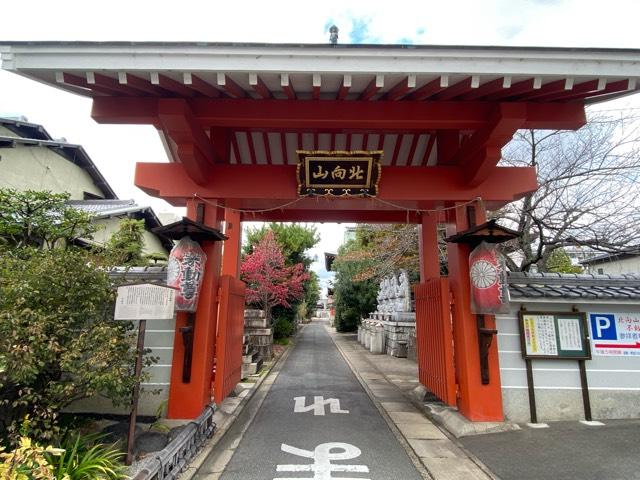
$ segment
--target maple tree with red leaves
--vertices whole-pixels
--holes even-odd
[[[246,284],[246,299],[247,303],[259,305],[265,312],[267,319],[271,320],[271,309],[278,305],[290,308],[290,301],[302,299],[304,295],[304,282],[309,279],[309,273],[305,271],[304,265],[300,263],[289,266],[285,266],[285,258],[282,251],[275,238],[274,232],[269,231],[254,248],[252,252],[245,257],[241,265],[241,278]]]

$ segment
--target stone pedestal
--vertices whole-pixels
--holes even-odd
[[[267,324],[267,320],[263,311],[248,309],[244,313],[244,334],[243,357],[242,377],[258,373],[264,360],[270,360],[273,355],[272,347],[273,343],[273,337],[272,328]]]
[[[408,339],[410,332],[415,331],[415,322],[400,322],[389,321],[383,322],[384,326],[386,343],[386,354],[393,356],[403,358],[407,357],[407,349]]]
[[[408,335],[407,352],[407,356],[410,360],[417,361],[417,354],[416,337],[416,333],[415,329],[410,331]]]
[[[381,323],[377,323],[372,326],[371,331],[370,348],[370,352],[374,354],[381,354],[385,353],[385,332],[384,327]]]

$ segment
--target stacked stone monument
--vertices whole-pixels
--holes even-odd
[[[272,330],[264,313],[262,310],[246,309],[244,313],[244,330],[242,378],[258,373],[264,360],[270,360],[272,356],[273,335]]]
[[[393,274],[386,277],[380,282],[379,290],[377,296],[377,310],[370,314],[368,319],[363,320],[358,331],[358,340],[373,353],[384,353],[398,357],[407,357],[407,344],[411,333],[415,333],[415,312],[412,311],[411,290],[406,270],[401,270],[399,274]],[[383,330],[383,345],[381,351],[379,345],[379,335]]]

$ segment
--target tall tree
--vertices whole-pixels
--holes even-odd
[[[300,299],[291,301],[290,307],[277,306],[272,312],[277,317],[292,323],[299,309],[299,303],[306,302],[308,307],[304,310],[310,315],[319,296],[319,287],[318,282],[314,280],[314,275],[310,268],[314,259],[309,256],[307,252],[317,244],[320,239],[314,226],[289,223],[272,222],[259,228],[251,229],[247,232],[247,241],[243,248],[243,255],[249,255],[258,243],[270,232],[274,233],[275,238],[283,253],[287,267],[301,263],[304,267],[304,271],[308,273],[309,277],[304,283],[305,297]]]
[[[304,282],[309,279],[309,274],[304,271],[304,266],[301,262],[290,266],[285,265],[285,258],[281,249],[276,240],[273,232],[268,232],[258,243],[250,254],[246,255],[241,265],[241,276],[247,285],[246,294],[247,302],[259,305],[265,312],[266,317],[270,322],[272,308],[278,305],[289,307],[292,300],[301,300],[304,296]]]
[[[543,272],[551,255],[557,249],[569,246],[581,246],[602,252],[613,253],[637,251],[640,243],[640,198],[632,192],[638,192],[640,185],[640,127],[638,119],[627,114],[614,118],[594,114],[585,126],[577,131],[538,131],[530,130],[519,132],[503,153],[503,165],[530,166],[537,168],[539,189],[518,202],[513,202],[493,215],[506,223],[523,231],[522,237],[504,246],[509,267],[513,271],[526,271],[534,264]]]

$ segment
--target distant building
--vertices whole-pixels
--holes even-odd
[[[171,242],[151,233],[151,229],[160,226],[161,222],[150,207],[137,205],[134,200],[120,200],[95,165],[82,146],[68,143],[65,139],[53,139],[43,126],[27,122],[21,118],[0,118],[0,188],[10,188],[21,191],[31,190],[70,194],[70,205],[93,215],[95,223],[101,227],[94,235],[93,241],[79,240],[84,243],[103,245],[117,229],[120,220],[126,218],[140,219],[145,220],[144,253],[159,253],[168,254],[172,246]]]
[[[584,267],[587,273],[596,274],[618,275],[632,273],[640,273],[640,249],[636,253],[605,254],[597,256],[580,262]]]

